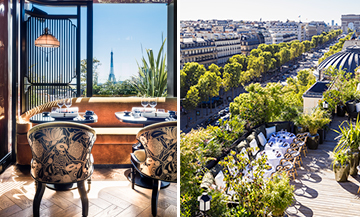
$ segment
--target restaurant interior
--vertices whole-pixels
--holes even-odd
[[[0,216],[176,216],[177,204],[177,123],[176,119],[177,103],[177,0],[26,0],[0,0],[0,175]],[[155,4],[161,5],[166,15],[166,30],[164,43],[159,52],[160,66],[139,66],[139,73],[160,73],[165,87],[159,95],[156,91],[152,94],[140,92],[133,95],[103,95],[95,94],[94,83],[96,72],[94,46],[101,46],[101,42],[93,38],[98,28],[93,24],[97,21],[106,22],[95,14],[96,8],[104,4],[120,6],[130,4],[136,7]],[[70,8],[73,13],[50,13],[58,8]],[[154,82],[159,82],[154,74]],[[167,53],[160,58],[160,53]]]

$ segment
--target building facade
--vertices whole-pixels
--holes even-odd
[[[207,68],[209,66],[213,63],[217,64],[216,63],[217,53],[215,44],[213,40],[193,37],[191,38],[181,38],[180,41],[180,68],[182,69],[185,63],[190,62],[198,62],[198,63],[203,65]]]

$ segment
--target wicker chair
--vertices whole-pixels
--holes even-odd
[[[151,205],[152,213],[153,217],[157,215],[157,202],[161,181],[172,182],[177,182],[177,121],[170,121],[151,125],[144,128],[137,134],[137,138],[145,148],[137,150],[132,153],[131,152],[132,173],[132,187],[134,190],[135,174],[137,171],[143,176],[153,179],[153,185]]]
[[[276,171],[279,172],[285,171],[286,173],[289,177],[293,177],[294,181],[295,179],[295,173],[294,166],[291,162],[284,159],[283,158],[280,162],[280,164],[276,167]]]
[[[301,151],[304,155],[305,158],[307,156],[305,155],[309,152],[308,151],[306,144],[307,139],[309,135],[309,132],[307,132],[303,133],[297,134],[297,136],[294,140],[295,143],[302,142],[303,142]]]
[[[96,139],[95,131],[90,127],[85,125],[68,122],[52,122],[38,125],[30,129],[27,135],[32,152],[31,171],[31,176],[35,179],[36,192],[33,203],[33,216],[39,216],[39,209],[42,197],[45,190],[45,184],[64,184],[77,183],[82,203],[82,216],[88,216],[88,203],[87,193],[85,189],[85,180],[89,179],[93,172],[93,159],[91,154],[91,150]]]

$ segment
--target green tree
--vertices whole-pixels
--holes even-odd
[[[224,86],[226,91],[228,91],[231,87],[232,91],[232,98],[234,98],[234,88],[238,87],[240,83],[241,75],[242,65],[237,62],[232,62],[234,63],[229,63],[225,65],[224,69],[223,80],[223,84]]]
[[[265,72],[267,66],[265,64],[265,58],[262,56],[257,57],[253,56],[249,56],[248,59],[248,70],[252,69],[254,70],[254,74],[253,76],[258,78],[259,77]]]
[[[198,86],[196,85],[192,86],[191,86],[185,98],[184,104],[185,108],[189,110],[194,110],[192,109],[196,108],[200,101]],[[196,114],[195,115],[196,117]]]
[[[194,62],[189,62],[191,63],[185,63],[184,67],[181,71],[181,80],[183,84],[183,85],[180,86],[182,87],[181,94],[181,98],[184,98],[191,86],[195,85],[198,83],[200,76],[204,74],[206,70],[204,66],[198,63]]]
[[[80,80],[81,84],[81,89],[83,93],[83,95],[86,95],[86,89],[87,71],[87,59],[82,59],[80,65],[80,70],[81,76]],[[98,68],[101,64],[99,60],[94,57],[93,60],[93,89],[97,89],[98,83],[98,72],[97,70]]]
[[[210,112],[212,112],[212,97],[220,95],[219,94],[220,87],[222,82],[220,76],[219,76],[214,72],[207,71],[204,75],[201,76],[199,80],[198,87],[206,91],[210,101]]]
[[[236,62],[242,65],[242,68],[245,68],[243,69],[247,68],[247,59],[245,55],[241,54],[239,54],[232,56],[229,60],[230,63],[232,63]]]
[[[282,48],[281,48],[279,53],[280,59],[280,61],[281,65],[282,65],[289,61],[291,56],[290,50],[288,48],[284,47]]]
[[[301,43],[304,45],[304,51],[307,52],[310,50],[311,46],[311,45],[310,41],[306,40]]]
[[[274,68],[276,63],[276,62],[275,58],[272,58],[272,56],[271,52],[267,51],[265,51],[261,53],[260,56],[264,57],[265,71],[269,71],[269,70]]]
[[[221,75],[220,71],[221,67],[219,67],[215,64],[211,64],[208,68],[209,71],[214,72],[219,76],[221,76]]]

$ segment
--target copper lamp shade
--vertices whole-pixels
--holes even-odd
[[[60,46],[60,43],[53,35],[49,34],[49,32],[48,28],[45,28],[44,31],[44,33],[35,40],[35,46],[40,47],[56,48]]]

